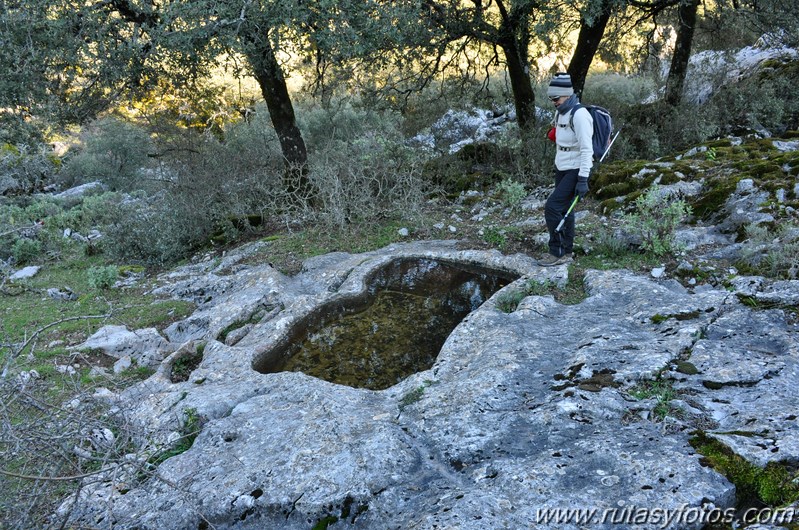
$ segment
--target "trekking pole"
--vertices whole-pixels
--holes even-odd
[[[566,219],[570,214],[574,208],[580,198],[579,195],[574,197],[574,199],[569,208],[557,226],[555,231],[560,232]]]
[[[622,129],[622,127],[619,128],[619,129],[613,137],[613,138],[609,143],[606,149],[603,154],[599,160],[600,164],[601,163],[609,152],[610,149],[613,144],[620,133]]]

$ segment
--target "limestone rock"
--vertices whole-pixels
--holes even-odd
[[[55,300],[70,301],[74,301],[78,298],[77,294],[68,287],[61,288],[47,288],[47,295],[51,298]]]
[[[724,442],[739,455],[760,466],[765,466],[768,462],[799,459],[799,424],[785,419],[796,416],[799,411],[799,399],[794,391],[795,383],[799,374],[796,326],[789,325],[782,310],[753,311],[738,308],[720,318],[706,329],[706,338],[697,341],[690,358],[700,371],[697,375],[685,377],[675,387],[688,392],[697,392],[694,401],[707,411],[719,425],[708,433]]]
[[[108,188],[104,184],[98,181],[94,181],[88,183],[82,184],[53,195],[54,198],[58,199],[79,198],[84,196],[88,193],[93,192],[99,192],[104,191]]]
[[[731,279],[730,286],[735,293],[745,296],[753,297],[761,290],[766,282],[765,278],[761,276],[742,276]]]
[[[584,507],[603,513],[625,506],[666,510],[734,507],[735,489],[725,478],[703,464],[688,441],[699,427],[757,464],[799,458],[799,428],[794,420],[799,413],[795,385],[799,372],[796,329],[780,310],[758,311],[741,304],[733,293],[708,286],[691,294],[626,271],[587,271],[584,281],[588,297],[577,305],[562,305],[550,296],[527,296],[513,313],[500,312],[498,300],[533,279],[563,284],[566,272],[539,267],[527,256],[504,256],[494,251],[459,251],[451,241],[396,244],[379,251],[357,255],[338,253],[309,260],[298,277],[289,278],[250,268],[252,284],[236,279],[225,293],[197,311],[208,325],[196,332],[207,343],[202,360],[187,382],[171,383],[162,370],[117,398],[129,421],[142,427],[151,443],[173,443],[183,412],[190,409],[204,420],[202,430],[190,449],[158,466],[159,480],[137,482],[132,474],[122,494],[112,475],[84,488],[72,513],[72,523],[96,526],[114,520],[113,528],[308,528],[329,517],[354,528],[512,528],[577,529],[579,525],[542,521],[540,509]],[[252,370],[254,360],[275,346],[293,325],[322,304],[364,292],[374,272],[403,256],[483,265],[517,273],[520,277],[467,316],[448,337],[432,367],[382,391],[349,388],[293,372],[262,374]],[[233,347],[217,340],[219,323],[230,319],[239,294],[247,315],[266,299],[281,310],[258,321]],[[652,411],[656,400],[635,400],[632,389],[656,376],[670,382],[682,397],[674,404],[685,411],[660,421]],[[702,523],[674,522],[640,528],[701,529]],[[689,361],[696,370],[670,370]],[[591,526],[608,530],[619,526],[606,522]],[[755,296],[767,286],[746,285]]]
[[[799,305],[799,280],[775,281],[761,292],[754,295],[757,301],[765,303],[777,304],[787,306],[795,306]]]
[[[702,182],[698,181],[681,181],[673,184],[658,186],[656,189],[657,198],[662,199],[672,198],[676,200],[681,198],[698,196],[702,191]]]
[[[98,349],[110,356],[120,359],[128,357],[140,366],[155,366],[163,359],[170,349],[170,345],[158,332],[155,328],[149,328],[133,331],[129,331],[125,326],[115,325],[107,325],[100,329],[83,343],[73,348],[77,350]]]
[[[726,201],[724,211],[726,217],[717,228],[723,232],[733,232],[745,226],[775,221],[771,214],[759,211],[763,204],[767,203],[770,197],[769,192],[760,190],[755,185],[753,179],[743,179],[738,182],[735,192]]]
[[[508,126],[508,121],[515,119],[515,114],[511,108],[492,110],[473,108],[469,110],[450,110],[430,127],[430,132],[426,134],[420,134],[410,140],[409,144],[455,153],[467,145],[477,142],[483,142],[498,134]]]
[[[9,276],[9,280],[13,281],[23,279],[27,279],[31,278],[36,275],[40,271],[41,267],[37,266],[27,266],[15,272]]]
[[[714,245],[729,245],[735,241],[731,236],[720,233],[715,227],[705,227],[697,226],[695,227],[687,227],[678,229],[675,234],[675,242],[678,247],[682,247],[686,250],[693,250],[699,247]]]
[[[224,341],[226,345],[234,345],[238,342],[252,330],[254,324],[247,324],[237,328],[228,333]]]
[[[113,366],[113,371],[115,374],[119,374],[132,367],[132,358],[128,355],[124,355],[115,362]]]
[[[773,144],[776,149],[783,152],[788,152],[795,151],[799,150],[799,141],[793,140],[795,141],[786,141],[774,140]]]

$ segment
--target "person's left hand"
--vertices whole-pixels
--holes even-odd
[[[578,177],[577,182],[575,189],[576,194],[581,200],[589,193],[588,178],[586,177]]]

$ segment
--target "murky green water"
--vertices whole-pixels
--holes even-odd
[[[397,260],[379,271],[370,281],[369,296],[346,304],[339,304],[320,311],[316,321],[305,323],[303,332],[289,345],[270,366],[255,367],[261,372],[298,371],[333,382],[355,387],[382,389],[392,386],[412,374],[431,367],[447,337],[461,320],[499,289],[514,279],[509,274],[430,260]]]

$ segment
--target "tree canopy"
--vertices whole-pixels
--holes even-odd
[[[287,167],[302,168],[307,162],[306,148],[296,122],[287,76],[299,72],[306,74],[305,89],[328,98],[337,78],[346,81],[366,72],[373,76],[392,65],[420,87],[437,74],[464,72],[464,61],[452,58],[480,47],[489,52],[484,71],[499,65],[507,75],[522,130],[533,124],[535,113],[535,83],[549,76],[537,59],[546,54],[557,54],[568,68],[579,92],[595,58],[641,57],[619,49],[633,44],[632,36],[644,35],[639,45],[646,55],[656,29],[667,27],[677,36],[665,98],[670,104],[678,103],[695,31],[722,26],[755,33],[766,29],[789,43],[797,41],[799,17],[795,3],[787,0],[717,0],[701,3],[696,0],[585,0],[575,3],[526,0],[293,0],[285,2],[199,0],[194,2],[135,0],[20,0],[0,3],[0,65],[6,73],[0,80],[0,111],[4,123],[25,122],[45,116],[56,123],[84,123],[112,107],[141,98],[155,90],[182,92],[183,99],[202,92],[202,81],[224,61],[234,74],[256,79],[282,148]],[[6,124],[4,138],[13,138]]]

